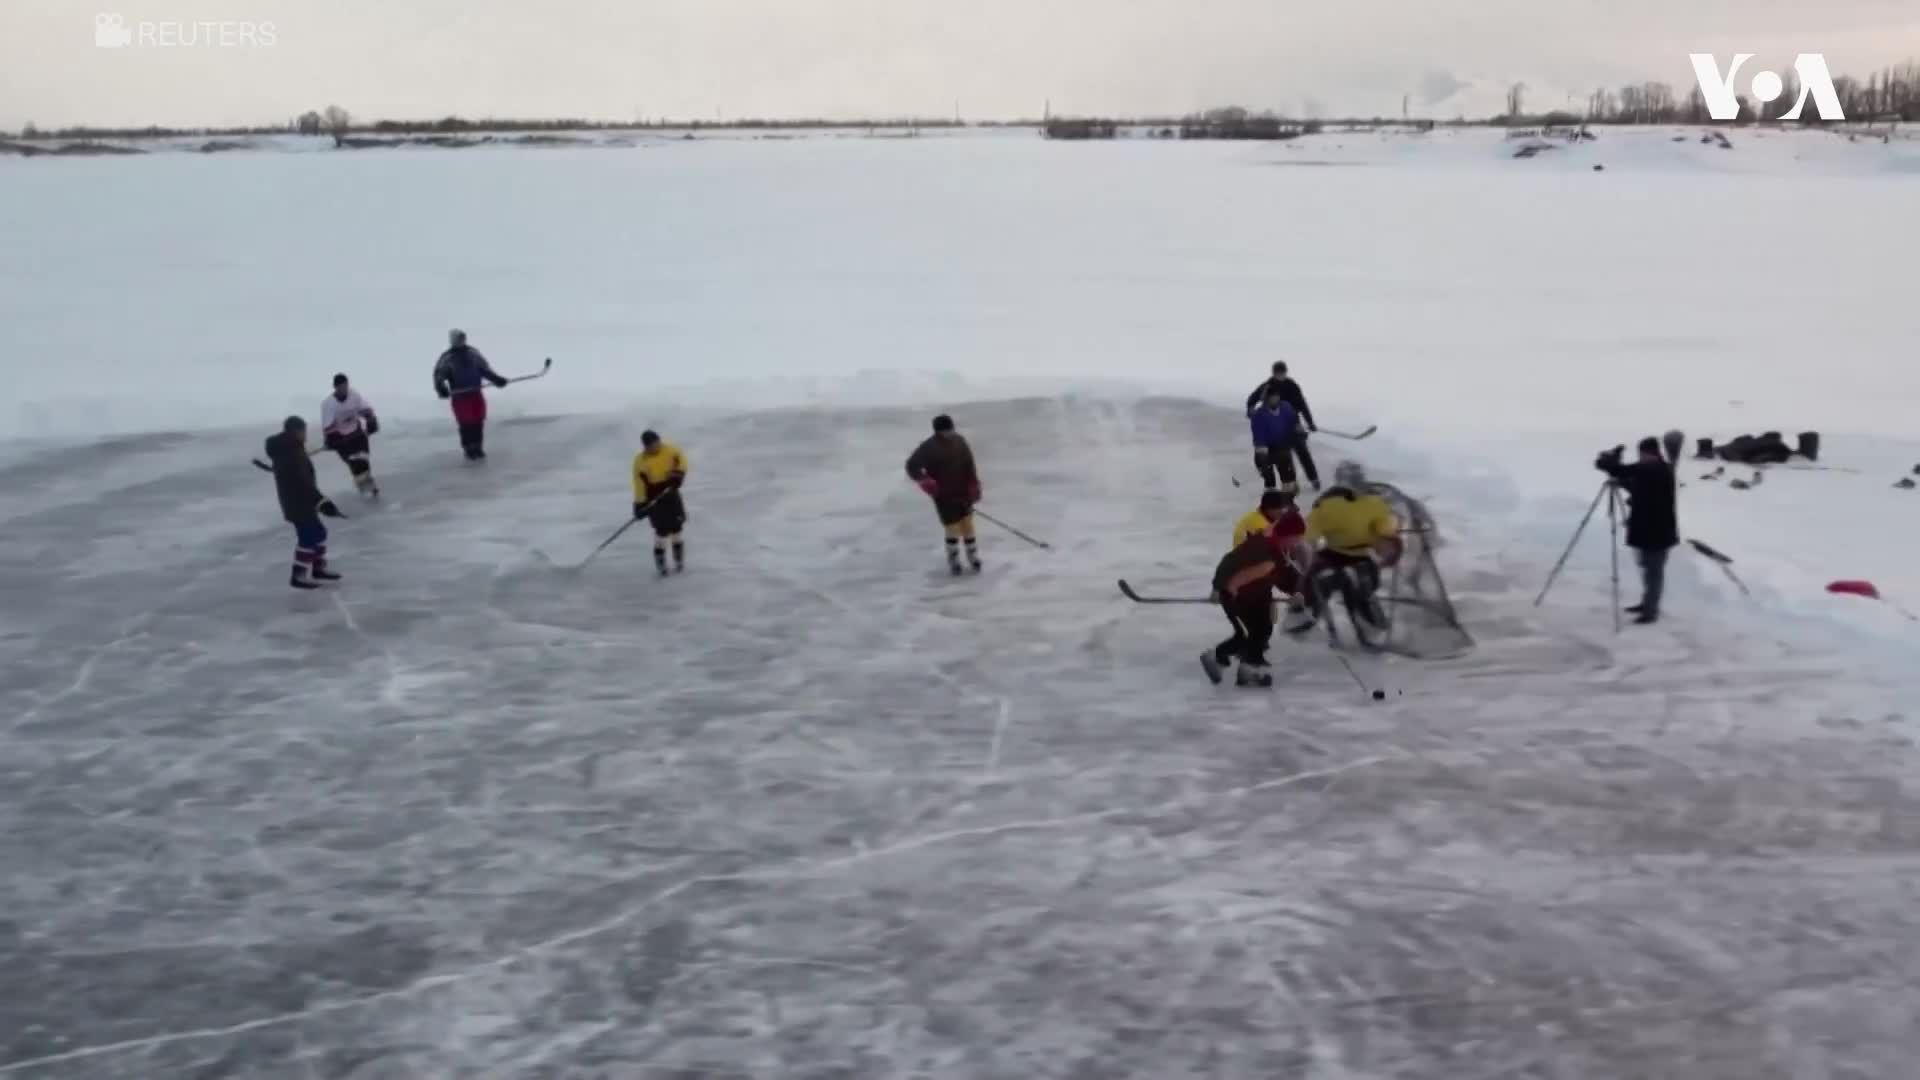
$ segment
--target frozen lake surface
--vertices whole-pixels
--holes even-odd
[[[1915,787],[1913,625],[1885,606],[1825,597],[1819,583],[1859,567],[1905,599],[1917,501],[1886,484],[1913,460],[1911,367],[1888,362],[1913,336],[1884,240],[1915,213],[1902,158],[1838,141],[1749,145],[1750,170],[1653,138],[1594,175],[1584,159],[1511,161],[1497,142],[1341,148],[1075,147],[986,139],[702,146],[651,150],[0,162],[0,222],[30,242],[0,252],[18,423],[0,474],[0,1076],[41,1080],[826,1077],[1789,1080],[1907,1076],[1920,1042],[1920,787]],[[1273,695],[1212,689],[1193,658],[1225,632],[1215,611],[1128,605],[1112,582],[1201,592],[1252,480],[1236,401],[1275,354],[1293,358],[1325,424],[1383,422],[1366,444],[1321,443],[1322,469],[1348,452],[1431,504],[1448,534],[1442,563],[1478,649],[1443,665],[1356,657],[1373,703],[1320,640],[1281,645]],[[1824,428],[1839,473],[1776,472],[1745,494],[1683,474],[1682,523],[1737,556],[1751,599],[1704,561],[1676,555],[1668,620],[1615,636],[1603,536],[1590,536],[1544,608],[1531,601],[1593,492],[1592,450],[1671,425]],[[342,589],[298,597],[283,587],[290,538],[250,457],[285,411],[312,412],[332,370],[349,369],[390,422],[375,447],[386,500],[334,528]],[[986,575],[947,579],[931,514],[899,470],[934,407],[953,411],[981,457],[989,510],[1055,544],[1041,553],[985,526]],[[566,572],[627,515],[626,466],[644,426],[658,426],[692,457],[689,574],[658,582],[637,530],[578,574]],[[465,467],[426,376],[441,333],[456,322],[512,372],[555,354],[555,375],[498,395],[486,466]],[[1823,275],[1751,272],[1781,249],[1819,263]],[[1826,216],[1772,213],[1825,192],[1841,204]],[[1116,379],[1187,394],[1062,390]],[[192,213],[153,214],[158,188],[192,199]],[[345,470],[319,458],[322,488],[346,495]],[[1352,167],[1275,168],[1291,152]],[[1688,278],[1727,258],[1745,278]]]

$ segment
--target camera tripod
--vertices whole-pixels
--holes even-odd
[[[1567,546],[1551,571],[1534,603],[1537,608],[1542,604],[1577,546],[1583,533],[1603,501],[1607,502],[1611,567],[1611,592],[1616,634],[1622,629],[1621,617],[1619,563],[1619,524],[1623,518],[1622,497],[1617,484],[1610,479],[1602,483],[1591,504],[1576,528]]]

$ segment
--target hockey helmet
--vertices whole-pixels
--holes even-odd
[[[1369,481],[1364,466],[1357,461],[1349,460],[1340,463],[1334,471],[1333,478],[1336,485],[1356,490],[1364,489]]]

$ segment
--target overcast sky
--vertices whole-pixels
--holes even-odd
[[[337,102],[359,117],[568,116],[594,119],[934,115],[998,118],[1036,116],[1050,100],[1055,112],[1090,114],[1169,113],[1228,103],[1297,112],[1313,104],[1331,115],[1398,114],[1402,94],[1412,94],[1415,113],[1445,117],[1491,112],[1507,82],[1527,82],[1530,106],[1549,107],[1599,86],[1656,78],[1690,90],[1689,51],[1752,52],[1785,68],[1796,51],[1823,51],[1836,75],[1920,56],[1920,0],[1115,0],[0,0],[0,128],[94,124],[230,125],[279,123],[302,111]],[[96,16],[114,14],[137,39],[125,49],[95,47]],[[210,29],[163,25],[228,20],[227,45],[159,44],[192,34],[208,42]]]

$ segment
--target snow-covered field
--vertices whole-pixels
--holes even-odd
[[[1920,775],[1914,755],[1917,627],[1890,605],[1824,595],[1828,579],[1865,576],[1913,608],[1920,494],[1889,486],[1918,461],[1908,235],[1920,235],[1914,149],[1812,134],[1736,135],[1732,152],[1639,132],[1521,162],[1496,134],[1337,137],[1273,146],[1045,143],[1033,137],[707,142],[653,148],[0,160],[0,326],[10,387],[0,497],[0,1076],[31,1078],[1223,1077],[1788,1079],[1905,1077],[1920,1046]],[[1193,658],[1226,629],[1209,608],[1137,608],[1112,583],[1200,592],[1252,479],[1235,405],[1275,356],[1291,360],[1328,427],[1383,426],[1366,444],[1320,443],[1323,470],[1348,451],[1432,504],[1450,539],[1442,562],[1478,649],[1447,664],[1355,658],[1375,704],[1320,641],[1279,646],[1283,685],[1270,696],[1212,689]],[[1594,450],[1677,425],[1696,435],[1820,428],[1834,471],[1776,471],[1745,493],[1683,469],[1683,527],[1735,556],[1750,598],[1702,559],[1677,554],[1666,622],[1614,635],[1604,529],[1593,529],[1544,607],[1531,602],[1595,490]],[[287,411],[307,413],[344,368],[388,420],[375,455],[388,498],[334,529],[343,589],[295,597],[282,585],[291,539],[250,456]],[[898,470],[935,408],[954,412],[982,458],[989,510],[1055,543],[1044,553],[987,528],[985,577],[946,579],[930,512]],[[568,573],[627,513],[626,466],[643,426],[659,426],[691,455],[691,572],[656,582],[638,533]],[[427,372],[450,324],[514,374],[555,356],[553,376],[497,394],[487,465],[464,467]],[[344,495],[345,470],[322,457],[322,486]]]

